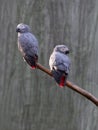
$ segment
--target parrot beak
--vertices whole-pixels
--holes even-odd
[[[68,49],[65,53],[65,54],[69,54],[69,50]]]
[[[17,33],[21,31],[20,30],[19,28],[16,28],[16,31]]]
[[[69,54],[69,49],[67,48],[66,47],[65,54]]]

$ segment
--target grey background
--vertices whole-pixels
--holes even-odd
[[[98,33],[98,0],[0,0],[0,130],[98,130],[98,108],[91,102],[85,98],[73,91],[67,88],[62,89],[58,87],[53,79],[46,74],[38,70],[33,70],[24,62],[20,53],[17,47],[17,35],[15,31],[18,23],[22,22],[30,25],[32,31],[38,39],[39,43],[40,50],[39,55],[39,62],[45,66],[45,67],[49,68],[48,61],[50,55],[55,45],[65,43],[69,47],[71,52],[70,56],[72,63],[71,67],[71,71],[69,75],[69,80],[90,92],[98,98]]]

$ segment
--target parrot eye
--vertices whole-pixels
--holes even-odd
[[[65,47],[61,48],[60,47],[60,51],[66,54],[69,54],[69,49]]]
[[[66,50],[66,48],[62,47],[64,48],[60,48],[61,52],[65,52]]]

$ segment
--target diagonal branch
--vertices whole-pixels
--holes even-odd
[[[82,95],[86,98],[91,101],[97,106],[98,106],[98,99],[90,93],[87,91],[83,89],[76,85],[75,85],[69,81],[67,79],[66,83],[66,87],[67,87],[73,90]],[[39,69],[43,71],[49,75],[52,76],[52,75],[51,71],[46,68],[40,64],[38,63],[36,63],[38,69]]]

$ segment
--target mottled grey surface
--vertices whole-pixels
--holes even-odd
[[[53,70],[59,70],[63,71],[67,74],[69,74],[71,62],[68,56],[68,54],[66,54],[66,48],[68,47],[64,46],[60,45],[62,46],[58,46],[54,47],[58,49],[54,49],[53,53],[50,55],[49,63],[50,67],[51,70],[55,69]]]
[[[71,62],[69,57],[68,56],[69,50],[67,46],[65,45],[56,45],[56,46],[53,51],[51,55],[50,56],[49,61],[49,65],[53,76],[56,82],[61,86],[65,86],[66,84],[66,80],[69,73],[70,69]]]
[[[70,50],[70,56],[72,63],[70,75],[69,80],[90,92],[98,98],[98,0],[16,0],[1,0],[0,3],[0,130],[98,130],[98,108],[93,104],[89,101],[72,90],[65,87],[64,89],[59,88],[55,83],[53,79],[39,70],[31,70],[29,66],[25,64],[17,47],[17,39],[16,28],[17,24],[22,22],[27,24],[30,26],[33,33],[39,41],[39,46],[40,50],[39,55],[39,62],[49,68],[48,63],[49,57],[55,45],[60,44],[66,43]]]
[[[28,25],[21,23],[19,24],[18,24],[16,28],[16,32],[18,33],[18,39],[17,37],[18,41],[17,39],[18,44],[18,48],[21,53],[23,57],[27,62],[30,66],[34,68],[36,65],[37,60],[38,62],[38,41],[34,35],[30,32],[30,27]]]

